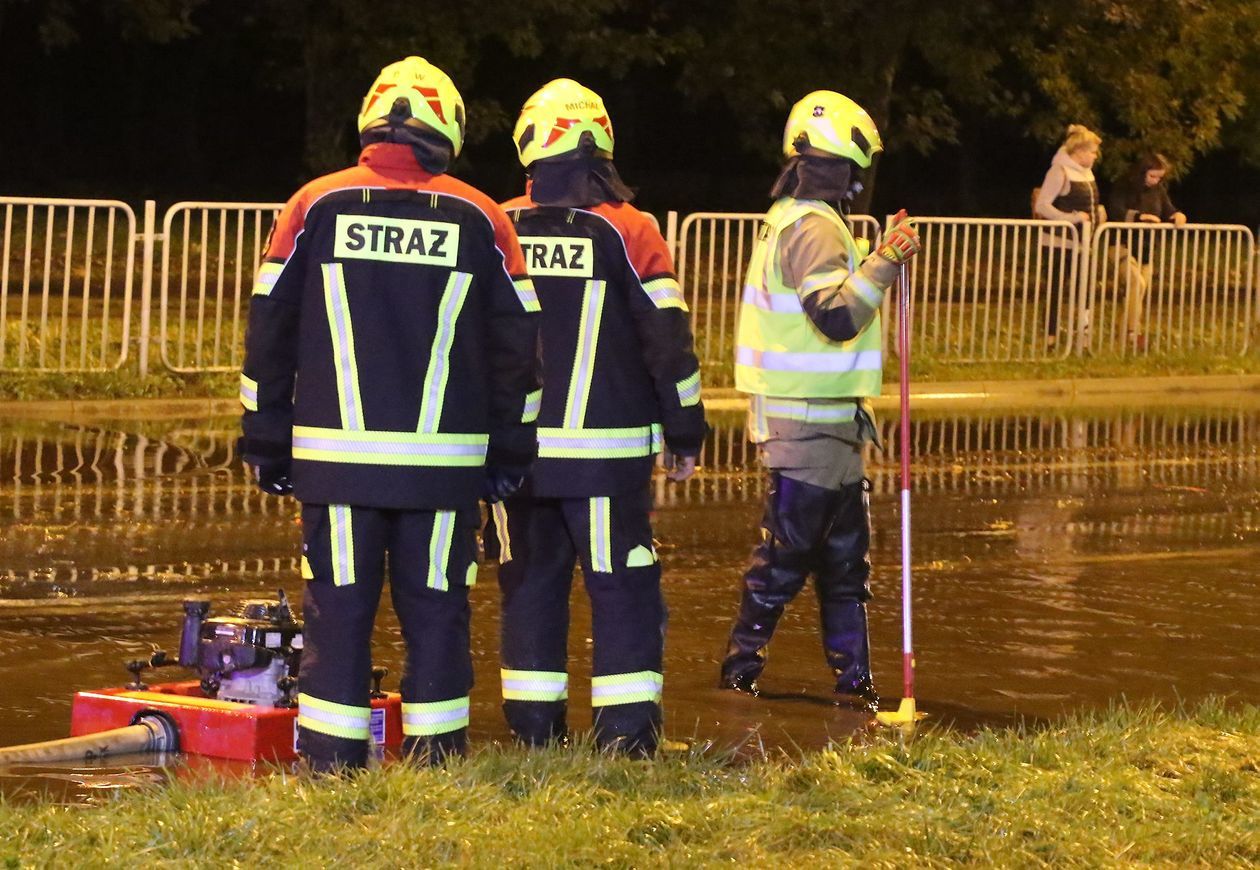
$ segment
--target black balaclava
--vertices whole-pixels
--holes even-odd
[[[385,122],[367,128],[360,133],[360,147],[382,142],[410,145],[418,164],[431,174],[438,175],[447,172],[454,158],[452,143],[445,137],[423,124],[415,120],[405,99],[399,98],[394,104]]]
[[[530,168],[531,187],[529,196],[538,205],[573,208],[587,208],[606,202],[630,202],[635,194],[621,179],[611,159],[600,155],[595,149],[593,140],[585,135],[579,150],[573,154],[533,163]]]
[[[799,199],[821,200],[833,204],[843,215],[848,213],[854,199],[863,188],[860,178],[861,170],[852,161],[845,158],[805,154],[790,158],[771,188],[770,194],[773,199],[788,196]]]

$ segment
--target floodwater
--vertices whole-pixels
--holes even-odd
[[[1260,583],[1260,400],[1242,396],[1203,405],[1044,411],[927,411],[913,421],[915,626],[919,706],[936,722],[960,726],[1047,719],[1121,700],[1194,701],[1211,694],[1260,703]],[[108,422],[79,425],[11,421],[0,427],[0,746],[67,735],[72,692],[127,682],[122,661],[177,647],[184,597],[209,597],[220,612],[241,598],[271,596],[279,586],[299,600],[297,504],[264,496],[252,487],[232,455],[235,419],[162,423]],[[670,610],[664,695],[669,734],[726,746],[815,747],[864,725],[861,717],[833,708],[818,637],[816,604],[809,589],[789,608],[773,644],[760,699],[718,691],[715,683],[743,567],[755,537],[764,484],[737,414],[718,416],[701,475],[681,486],[658,480],[657,530]],[[886,452],[871,454],[874,584],[871,624],[876,682],[891,707],[901,695],[899,536],[895,418],[881,420]],[[498,707],[497,590],[489,568],[474,592],[473,739],[500,740],[507,736]],[[167,774],[151,763],[121,763],[106,767],[53,769],[0,778],[4,793],[68,790],[78,796],[159,780]],[[580,582],[575,584],[570,724],[589,726],[589,617]],[[375,641],[377,660],[391,670],[384,687],[396,686],[402,643],[386,595]]]

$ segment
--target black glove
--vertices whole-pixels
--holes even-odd
[[[273,495],[282,496],[289,495],[294,488],[290,479],[291,465],[290,460],[274,460],[251,466],[258,486],[264,492]]]
[[[484,499],[488,503],[493,503],[507,499],[516,493],[524,483],[526,472],[518,468],[490,465],[486,465],[485,470]]]

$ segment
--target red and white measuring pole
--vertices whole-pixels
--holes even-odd
[[[900,426],[899,431],[900,467],[902,584],[903,634],[903,698],[898,710],[879,713],[877,718],[884,724],[913,724],[921,715],[916,712],[914,689],[915,662],[913,648],[912,615],[910,417],[910,348],[911,310],[907,266],[902,269],[897,283],[898,297],[898,347],[900,374]]]

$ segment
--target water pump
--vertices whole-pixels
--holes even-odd
[[[283,590],[279,590],[276,600],[255,599],[241,602],[231,615],[210,617],[210,601],[186,600],[178,664],[197,671],[201,679],[201,687],[207,696],[224,700],[275,707],[293,707],[303,644],[302,623],[295,618]]]

